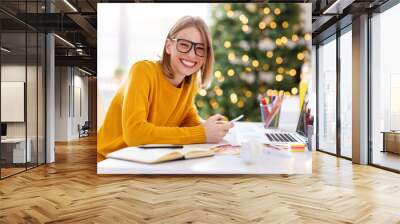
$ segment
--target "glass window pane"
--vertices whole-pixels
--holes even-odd
[[[336,41],[335,39],[327,43],[319,46],[318,51],[318,65],[319,63],[318,72],[318,126],[319,130],[318,145],[319,149],[327,152],[336,153]]]
[[[26,144],[26,131],[25,108],[26,73],[26,33],[24,32],[15,33],[11,32],[3,32],[1,35],[1,47],[8,50],[1,50],[1,108],[1,122],[6,129],[1,141],[1,169],[2,178],[16,173],[25,170],[26,161],[30,158],[29,144]],[[28,150],[25,149],[28,145]]]
[[[398,42],[400,34],[397,30],[392,28],[398,26],[397,24],[400,19],[400,3],[392,8],[380,14],[374,15],[371,21],[372,23],[372,55],[371,100],[372,111],[371,115],[372,125],[372,163],[393,169],[400,170],[400,102],[399,98],[400,94],[400,70],[398,56],[398,52],[400,52],[400,46]],[[385,134],[382,132],[389,132]]]
[[[352,34],[351,30],[340,37],[340,69],[341,67],[340,76],[340,109],[341,131],[341,148],[341,155],[351,158],[352,156]]]
[[[37,46],[38,37],[36,32],[28,32],[27,35],[27,83],[26,81],[27,89],[26,101],[27,105],[27,141],[29,145],[31,153],[29,155],[30,157],[27,164],[28,168],[33,167],[37,165],[37,156],[38,158],[37,149],[37,137],[38,127],[37,123],[38,119],[37,106],[37,90],[38,90],[37,86],[38,76],[37,78],[38,69],[37,65],[38,59],[37,55],[38,51]]]
[[[38,38],[38,80],[37,78],[38,84],[38,160],[38,164],[42,164],[45,163],[45,61],[46,57],[45,46],[45,36],[43,33],[39,33]]]

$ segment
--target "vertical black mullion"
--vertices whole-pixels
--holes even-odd
[[[36,116],[37,114],[36,119],[36,166],[38,166],[39,162],[39,136],[38,138],[39,132],[39,91],[39,87],[38,83],[39,79],[38,80],[39,74],[38,68],[39,64],[39,33],[37,29],[36,34],[36,77]],[[39,5],[39,1],[37,0],[36,3],[36,13],[39,14],[39,10],[38,5]]]
[[[28,146],[27,137],[27,123],[28,125],[27,116],[27,84],[28,78],[27,74],[28,58],[28,49],[27,51],[28,45],[28,27],[26,23],[25,24],[25,79],[24,98],[24,110],[25,130],[25,170],[27,170],[27,150]],[[25,21],[27,21],[27,0],[25,0]]]
[[[316,85],[315,83],[316,89],[316,114],[315,118],[316,126],[316,148],[318,151],[319,147],[319,44],[317,44],[316,47],[316,64],[315,62],[316,68]]]
[[[341,157],[341,109],[340,105],[341,101],[341,90],[340,86],[341,82],[341,71],[340,44],[341,30],[340,32],[339,27],[337,27],[336,38],[336,90],[337,94],[335,95],[337,96],[336,101],[336,152],[337,156]]]
[[[47,77],[48,73],[47,72],[47,42],[48,44],[47,38],[48,33],[46,32],[44,32],[44,137],[43,135],[44,141],[44,163],[47,163]],[[48,0],[45,0],[45,13],[49,12],[48,11]],[[42,76],[43,78],[43,73]]]
[[[367,105],[368,109],[367,116],[368,122],[367,127],[368,131],[368,138],[367,136],[368,143],[367,148],[368,146],[368,164],[373,164],[373,160],[372,135],[372,96],[371,98],[372,92],[372,82],[371,84],[372,78],[372,66],[371,62],[372,50],[372,31],[371,27],[372,13],[371,11],[368,11],[367,30],[367,45],[368,49],[367,56],[367,67],[368,65],[367,74],[367,83],[368,87],[367,100]]]

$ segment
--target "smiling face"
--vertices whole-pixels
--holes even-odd
[[[205,45],[200,32],[197,28],[192,26],[181,30],[173,37],[174,40],[167,39],[165,51],[170,57],[171,68],[174,70],[175,79],[182,79],[186,76],[190,76],[190,75],[199,71],[205,60],[205,57],[201,57],[196,54],[194,48],[196,47],[193,45],[188,53],[183,53],[177,50],[177,45],[180,44],[180,49],[190,46],[192,44],[189,42],[196,43],[200,43],[203,45],[197,44],[196,46],[198,54],[201,50],[205,51]],[[182,41],[178,44],[178,39],[190,41],[191,42]]]

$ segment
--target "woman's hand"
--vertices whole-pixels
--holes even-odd
[[[233,123],[229,122],[221,123],[217,123],[217,121],[225,120],[227,119],[223,116],[219,114],[215,114],[207,119],[203,124],[204,128],[205,128],[206,142],[209,143],[216,143],[220,142],[225,135],[226,135],[230,128],[234,127]]]

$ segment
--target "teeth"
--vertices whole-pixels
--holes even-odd
[[[181,59],[181,61],[185,66],[192,67],[196,64],[195,62],[191,62],[183,59]]]

